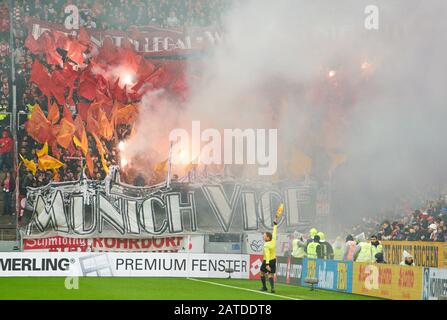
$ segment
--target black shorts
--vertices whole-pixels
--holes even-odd
[[[264,273],[268,273],[275,274],[276,272],[276,259],[272,259],[274,260],[270,260],[269,262],[270,270],[272,271],[268,271],[266,267],[267,265],[265,259],[263,262],[261,266],[260,271]]]

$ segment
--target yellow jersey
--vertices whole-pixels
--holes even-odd
[[[267,262],[265,263],[269,263],[270,260],[276,259],[276,241],[277,229],[277,225],[274,225],[272,235],[272,239],[269,241],[264,243],[264,250],[263,248],[264,256],[264,260]]]

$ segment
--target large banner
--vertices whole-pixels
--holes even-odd
[[[353,265],[351,261],[338,261],[334,260],[312,259],[304,258],[303,260],[302,273],[301,278],[303,286],[310,286],[305,283],[306,278],[317,278],[319,283],[314,286],[319,288],[351,293],[353,287],[352,283]]]
[[[404,250],[412,254],[414,258],[415,265],[426,267],[438,267],[440,268],[447,267],[447,242],[433,242],[411,241],[382,241],[383,249],[384,249],[385,261],[390,264],[398,264],[403,260],[402,256]]]
[[[354,262],[353,285],[353,293],[379,297],[390,299],[403,300],[422,300],[422,268],[415,266],[405,266],[382,264],[374,264],[360,263]]]
[[[198,236],[177,236],[156,238],[138,239],[112,238],[94,238],[90,239],[78,238],[70,238],[57,236],[55,237],[32,239],[23,239],[23,251],[56,252],[127,252],[187,252],[204,253],[204,236],[196,235]]]
[[[227,269],[233,269],[232,278],[248,279],[249,255],[174,253],[80,253],[71,252],[51,253],[18,253],[0,253],[0,277],[34,276],[59,277],[79,276],[136,277],[206,277],[223,278],[228,277]]]
[[[424,268],[423,293],[423,300],[437,300],[441,297],[447,297],[447,269],[433,268]]]
[[[190,184],[186,183],[171,184],[169,188],[164,185],[152,187],[136,187],[120,183],[118,170],[112,166],[108,177],[103,181],[82,180],[74,182],[53,183],[40,188],[28,188],[27,197],[27,208],[30,218],[28,224],[21,229],[24,238],[36,238],[58,236],[64,236],[84,238],[144,238],[179,235],[188,235],[212,233],[237,233],[255,231],[271,230],[276,209],[280,202],[285,202],[285,211],[278,228],[284,232],[288,229],[293,230],[315,216],[315,188],[310,185],[266,185],[231,182]]]
[[[117,47],[121,47],[124,43],[125,39],[129,40],[134,47],[135,51],[147,57],[159,57],[194,54],[216,45],[222,42],[222,33],[213,27],[205,28],[190,28],[187,30],[171,30],[148,26],[149,27],[138,27],[132,28],[127,32],[116,30],[86,29],[92,43],[100,48],[103,44],[105,39],[110,39]],[[40,36],[47,31],[54,31],[74,35],[78,34],[79,30],[71,29],[66,29],[66,26],[61,24],[55,24],[31,18],[28,23],[28,27],[30,34],[35,40],[39,40]]]

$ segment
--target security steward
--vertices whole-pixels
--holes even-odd
[[[313,238],[313,242],[310,242],[307,247],[307,257],[311,259],[321,259],[323,258],[322,249],[320,242],[320,237],[317,235],[316,234]]]

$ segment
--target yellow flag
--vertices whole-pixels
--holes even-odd
[[[309,175],[311,171],[312,167],[312,159],[301,151],[298,147],[292,152],[291,159],[289,162],[288,169],[289,173],[293,175],[294,176],[300,176]]]
[[[44,145],[41,150],[36,151],[36,153],[38,157],[39,158],[45,155],[48,155],[48,144],[46,141]]]
[[[331,154],[331,164],[329,170],[329,175],[333,175],[332,174],[337,167],[347,161],[347,156],[344,154]]]
[[[48,155],[43,155],[45,156],[40,157],[38,161],[38,168],[42,170],[50,170],[57,169],[63,166],[64,164],[55,158]]]
[[[165,160],[160,162],[156,165],[154,169],[157,173],[166,172],[168,168],[167,169],[168,159]]]
[[[76,147],[80,148],[84,155],[85,157],[88,152],[88,141],[85,129],[83,129],[82,132],[81,140],[79,140],[75,134],[73,137],[73,141],[76,146]]]
[[[276,220],[279,220],[282,215],[284,207],[284,205],[282,202],[277,209],[276,216]]]
[[[104,157],[104,154],[101,154],[101,162],[104,170],[107,176],[109,173],[109,169],[107,165],[107,163]]]
[[[107,175],[109,173],[109,169],[106,162],[105,157],[104,158],[105,151],[101,142],[99,138],[96,134],[92,134],[96,142],[97,148],[101,158],[101,162],[104,170]]]
[[[35,162],[25,159],[21,154],[20,157],[22,161],[25,166],[33,175],[33,176],[35,175],[37,171],[37,167]]]

